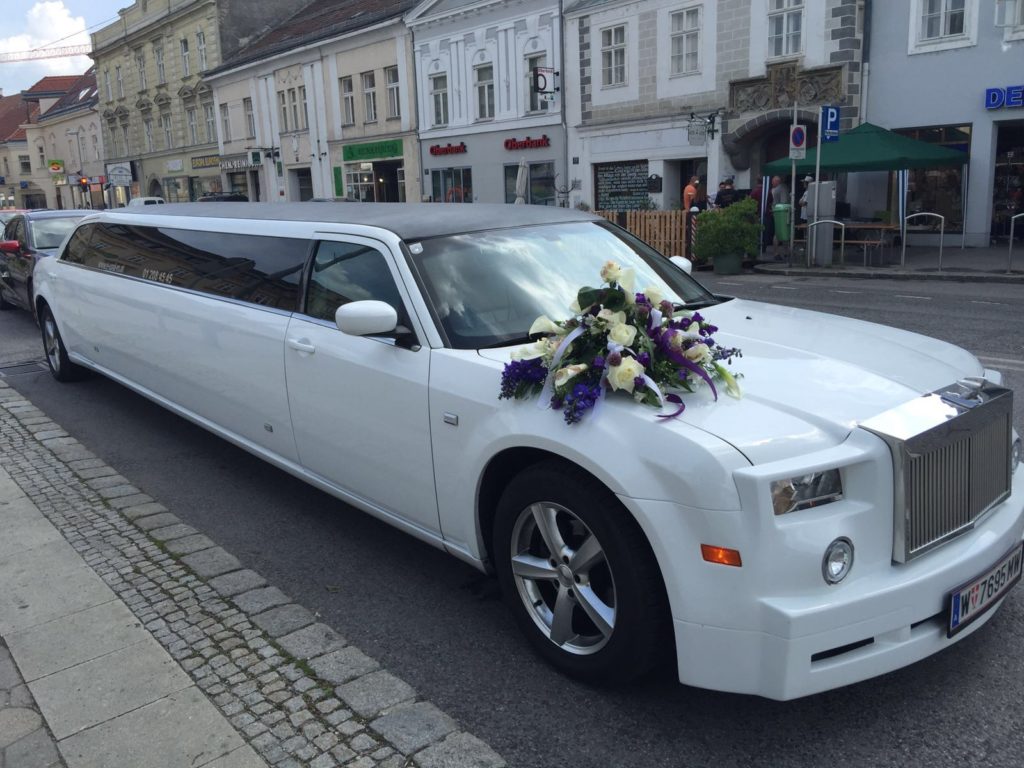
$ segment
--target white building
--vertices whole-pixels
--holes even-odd
[[[546,0],[526,0],[512,4],[503,0],[426,0],[405,17],[414,40],[423,175],[424,199],[441,202],[515,202],[519,164],[525,162],[528,176],[524,198],[527,203],[553,205],[567,202],[571,181],[566,170],[566,145],[562,105],[560,4]]]
[[[208,74],[218,112],[219,161],[225,190],[246,194],[250,200],[292,201],[335,197],[384,202],[417,200],[421,197],[411,41],[401,17],[414,3],[382,0],[340,0],[303,10]]]
[[[753,3],[735,0],[576,0],[565,7],[565,78],[570,167],[580,186],[571,201],[602,209],[622,210],[652,206],[665,209],[680,207],[682,189],[691,175],[698,175],[712,194],[722,179],[732,177],[741,189],[755,185],[763,162],[786,155],[795,104],[814,141],[817,107],[826,103],[843,107],[843,128],[856,124],[858,119],[863,3],[843,0],[762,0]]]

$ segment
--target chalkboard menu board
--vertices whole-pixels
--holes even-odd
[[[597,164],[594,167],[597,210],[619,211],[642,209],[649,207],[648,180],[648,162],[644,160]]]

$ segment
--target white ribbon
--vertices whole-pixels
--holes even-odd
[[[537,402],[538,407],[542,409],[546,409],[551,407],[551,399],[554,387],[553,382],[555,374],[559,367],[561,361],[571,343],[585,332],[586,328],[581,325],[568,334],[562,341],[556,349],[549,368],[549,372]]]

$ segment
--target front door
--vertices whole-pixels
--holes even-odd
[[[385,245],[370,239],[330,235],[319,241],[308,279],[304,310],[291,318],[285,338],[286,375],[293,427],[301,464],[316,475],[381,510],[401,518],[419,529],[436,534],[439,530],[429,427],[428,401],[429,347],[400,347],[390,338],[348,336],[340,331],[333,318],[339,305],[362,299],[379,299],[397,308],[400,324],[409,326],[406,296],[391,254]]]

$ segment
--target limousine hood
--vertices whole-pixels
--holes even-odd
[[[920,335],[864,321],[734,298],[700,313],[721,330],[714,336],[721,345],[739,348],[743,357],[735,359],[731,369],[741,374],[742,399],[737,400],[723,394],[716,403],[707,387],[683,397],[687,407],[679,420],[710,433],[733,445],[755,464],[783,459],[830,447],[843,441],[857,424],[899,404],[963,378],[983,375],[983,368],[974,356],[956,346]],[[480,351],[485,357],[507,362],[508,348]]]

